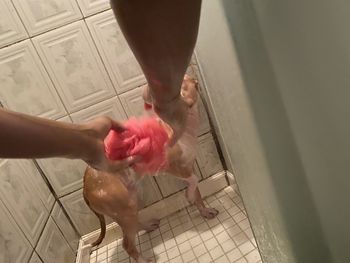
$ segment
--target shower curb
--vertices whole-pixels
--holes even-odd
[[[153,218],[155,214],[160,219],[170,215],[177,211],[190,205],[185,198],[184,190],[163,199],[143,209],[139,213],[140,220],[147,220]],[[226,178],[227,173],[226,171],[222,171],[200,182],[199,183],[199,188],[203,197],[203,198],[211,195],[223,189],[228,186]],[[90,253],[92,249],[90,244],[98,238],[100,230],[96,230],[80,238],[77,256],[75,263],[89,263]],[[113,222],[107,226],[105,238],[99,247],[104,246],[122,237],[122,231],[118,224]]]

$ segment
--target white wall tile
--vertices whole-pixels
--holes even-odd
[[[110,98],[116,94],[108,75],[104,67],[86,26],[82,20],[68,25],[33,38],[34,44],[38,52],[66,107],[70,113],[77,111],[101,101]]]
[[[37,194],[42,201],[47,210],[47,211],[51,211],[55,201],[55,198],[51,192],[46,182],[43,178],[39,171],[32,160],[21,160],[20,162],[24,168],[30,176],[30,179],[33,183],[33,187],[34,187]]]
[[[120,99],[123,106],[128,117],[135,116],[139,117],[143,115],[144,113],[144,102],[142,97],[143,87],[139,87],[134,89],[120,95],[119,96]]]
[[[138,186],[139,208],[140,209],[156,202],[162,199],[162,196],[156,183],[153,177],[151,176],[145,176],[138,182]]]
[[[100,228],[99,222],[96,216],[89,208],[86,204],[83,198],[83,191],[82,189],[75,192],[60,198],[60,200],[75,226],[81,235],[84,235],[93,231]]]
[[[37,162],[40,167],[53,188],[57,196],[60,197],[64,195],[72,192],[82,188],[83,184],[83,176],[87,165],[84,161],[75,159],[76,160],[61,158],[49,158],[47,159],[37,159]],[[70,119],[68,116],[65,117],[58,120],[60,121],[72,123]]]
[[[51,214],[51,216],[54,220],[57,226],[58,226],[62,233],[65,238],[68,242],[73,251],[76,251],[78,247],[79,241],[79,237],[73,228],[62,209],[60,205],[56,202]]]
[[[218,172],[223,170],[222,164],[217,150],[216,145],[211,134],[209,133],[199,137],[199,148],[197,160],[200,169],[202,174],[203,178],[206,178]]]
[[[51,184],[56,194],[60,197],[83,187],[83,178],[84,172],[87,166],[85,162],[81,160],[75,160],[60,158],[52,158],[48,159],[37,159],[38,164]]]
[[[47,223],[40,239],[36,248],[36,252],[38,253],[45,263],[51,263],[74,262],[75,258],[75,255],[69,245],[51,217],[50,217]]]
[[[199,132],[198,134],[199,136],[204,134],[210,131],[210,126],[209,122],[208,115],[204,106],[202,99],[199,97],[198,103],[199,113],[200,121]]]
[[[163,174],[159,174],[155,179],[161,191],[163,197],[166,197],[185,188],[186,186],[186,182],[170,174],[162,173]]]
[[[1,85],[0,94],[0,100],[5,107],[10,109],[32,115],[48,118],[56,119],[66,115],[65,110],[52,83],[47,74],[30,40],[25,41],[15,44],[6,48],[0,49],[0,81]]]
[[[30,179],[33,175],[29,173],[25,166],[20,160],[0,160],[0,198],[13,216],[31,244],[34,246],[39,238],[41,232],[44,226],[49,214],[38,195],[33,181]]]
[[[118,121],[126,120],[127,117],[121,104],[118,97],[113,97],[113,98],[106,100],[102,102],[89,107],[75,113],[71,114],[73,121],[77,123],[87,121],[99,116],[107,116]]]
[[[76,1],[68,0],[12,0],[22,20],[30,35],[32,36],[66,24],[79,19],[82,18],[82,15]]]
[[[85,17],[93,14],[107,9],[110,8],[110,1],[108,0],[77,0],[78,3]]]
[[[13,43],[17,41],[22,40],[28,37],[28,36],[24,27],[11,1],[6,0],[2,0],[0,3],[0,47]]]
[[[185,188],[187,186],[186,182],[170,174],[164,173],[162,173],[155,177],[155,179],[161,191],[163,197],[166,197]],[[197,176],[199,180],[202,179],[197,163],[195,161],[194,168],[194,172]]]
[[[22,263],[28,261],[32,252],[32,248],[30,244],[21,231],[8,211],[0,199],[0,262]]]
[[[128,45],[123,35],[115,18],[112,9],[88,18],[86,20],[88,26],[101,56],[115,87],[117,88],[117,93],[121,93],[146,83],[146,81],[140,67]]]
[[[34,251],[29,262],[30,263],[42,263],[41,259],[39,257],[35,251]]]

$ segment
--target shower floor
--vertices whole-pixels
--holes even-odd
[[[219,210],[217,218],[209,220],[204,220],[194,206],[183,209],[161,220],[160,228],[150,233],[144,233],[140,232],[137,238],[137,247],[146,258],[151,258],[158,263],[180,263],[195,262],[204,263],[208,262],[227,263],[257,263],[262,262],[242,201],[237,191],[233,187],[229,186],[216,194],[205,199],[206,204]],[[121,242],[121,238],[93,252],[90,258],[90,263],[129,263],[135,261],[129,257],[122,247]]]

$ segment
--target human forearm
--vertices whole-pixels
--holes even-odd
[[[83,126],[73,124],[58,122],[0,109],[0,158],[32,158],[57,157],[77,158],[87,160],[92,156],[94,151],[93,147],[92,138],[88,136],[88,132]]]
[[[112,8],[117,18],[119,24],[129,45],[141,66],[149,84],[151,94],[154,100],[153,103],[161,108],[166,107],[179,96],[182,81],[187,67],[191,58],[197,37],[200,12],[201,0],[174,0],[170,1],[158,0],[150,0],[146,1],[134,0],[111,0]]]

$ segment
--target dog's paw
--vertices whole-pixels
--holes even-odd
[[[149,232],[153,231],[158,228],[159,228],[160,220],[158,219],[152,219],[142,224],[143,229],[147,232]]]
[[[207,219],[212,219],[218,215],[219,211],[213,208],[207,208],[207,207],[203,209],[200,212],[201,216]]]

